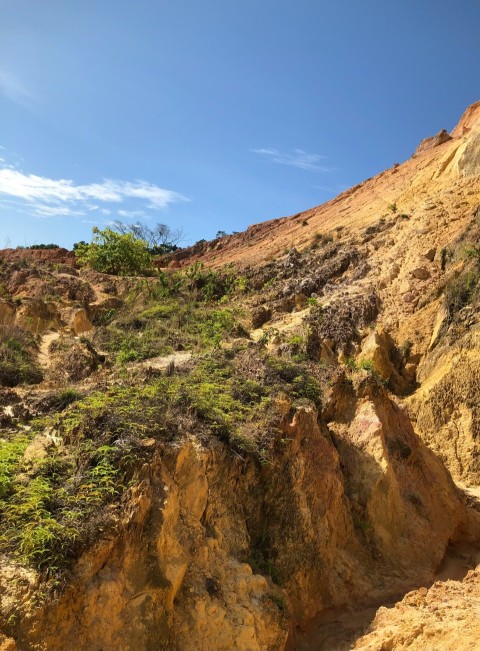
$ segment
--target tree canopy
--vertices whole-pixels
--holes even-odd
[[[131,234],[136,238],[146,242],[150,253],[156,255],[168,253],[179,249],[178,245],[183,237],[183,233],[181,229],[171,229],[167,224],[158,223],[151,227],[146,224],[141,222],[137,222],[133,224],[127,224],[117,219],[113,224],[112,229],[121,234]]]
[[[131,233],[119,233],[110,228],[100,229],[94,226],[92,240],[90,244],[79,243],[75,250],[76,255],[80,262],[88,265],[94,270],[104,273],[118,275],[136,275],[148,273],[151,269],[151,256],[146,242],[136,237]]]

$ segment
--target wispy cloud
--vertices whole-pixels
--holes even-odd
[[[0,93],[5,96],[13,102],[22,106],[25,108],[31,108],[34,98],[31,92],[26,87],[19,78],[12,73],[4,69],[0,69]]]
[[[81,216],[85,214],[82,210],[75,210],[67,206],[61,206],[43,205],[39,204],[35,206],[35,214],[38,216],[45,217],[68,216]]]
[[[300,149],[294,149],[292,153],[288,153],[282,152],[276,149],[262,148],[249,150],[252,152],[275,163],[285,165],[292,166],[303,170],[321,172],[329,172],[334,169],[319,163],[327,158],[318,154],[309,153]]]
[[[145,217],[146,213],[142,210],[118,210],[118,214],[120,217],[129,218],[136,218]]]
[[[143,180],[126,181],[107,179],[101,182],[81,185],[67,179],[55,179],[24,173],[19,170],[5,166],[0,168],[0,199],[14,199],[22,204],[33,214],[40,217],[67,216],[76,216],[97,211],[104,215],[109,215],[112,209],[101,206],[104,204],[121,204],[125,202],[134,202],[134,210],[117,211],[123,216],[130,217],[145,215],[143,208],[157,210],[162,209],[173,203],[189,200],[177,192],[165,189]]]

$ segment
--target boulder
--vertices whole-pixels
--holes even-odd
[[[256,329],[261,327],[272,318],[272,311],[268,306],[262,305],[257,307],[252,310],[251,320],[252,326],[255,330]]]
[[[428,261],[432,262],[434,261],[437,250],[436,247],[434,247],[429,249],[423,253],[423,257],[425,257]]]
[[[83,308],[76,310],[73,316],[73,322],[72,324],[75,334],[79,335],[92,330],[93,326],[88,316],[87,311]]]
[[[363,341],[360,353],[357,358],[357,363],[366,362],[371,362],[373,365],[373,369],[378,375],[389,387],[393,391],[398,394],[402,394],[406,392],[411,384],[415,383],[416,375],[416,365],[406,370],[401,356],[393,339],[387,331],[381,327],[373,332]]]
[[[394,371],[394,366],[390,359],[392,350],[395,346],[392,337],[385,331],[381,329],[373,331],[363,342],[360,353],[357,359],[358,363],[372,361],[374,369],[385,382],[389,381]]]
[[[431,276],[430,272],[424,267],[418,267],[414,269],[413,269],[411,273],[416,278],[420,280],[426,280],[430,278]]]

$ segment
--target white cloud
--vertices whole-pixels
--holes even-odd
[[[41,217],[69,216],[81,216],[85,214],[82,210],[76,210],[72,209],[67,206],[56,206],[42,205],[38,205],[34,207],[34,214]]]
[[[132,218],[145,217],[146,213],[142,210],[118,210],[118,215],[125,218]]]
[[[4,166],[0,171],[0,198],[13,198],[20,201],[36,215],[45,217],[59,215],[80,215],[88,211],[100,210],[103,215],[111,214],[110,208],[102,208],[96,203],[115,203],[120,204],[126,201],[139,203],[147,208],[157,210],[164,208],[173,203],[188,200],[179,193],[159,187],[144,180],[130,181],[124,181],[107,179],[99,183],[79,185],[68,179],[52,179],[40,176],[29,174]],[[135,209],[127,212],[143,214],[142,210]]]
[[[327,157],[325,157],[318,154],[312,154],[300,149],[296,149],[291,153],[285,153],[275,149],[262,148],[258,149],[251,149],[252,152],[270,160],[275,163],[291,166],[304,170],[322,172],[329,172],[334,169],[318,164]]]
[[[0,92],[10,100],[26,108],[31,108],[33,97],[31,93],[17,77],[11,73],[5,70],[0,70]]]

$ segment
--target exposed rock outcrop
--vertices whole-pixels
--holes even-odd
[[[156,648],[208,651],[268,651],[284,649],[290,621],[302,625],[326,608],[378,599],[429,580],[443,557],[448,542],[460,535],[474,537],[480,524],[469,512],[443,466],[412,432],[407,415],[379,391],[367,388],[352,406],[356,414],[350,424],[330,422],[333,438],[312,407],[299,408],[293,418],[286,417],[282,426],[283,452],[264,468],[232,456],[220,445],[205,447],[192,437],[176,444],[159,445],[150,464],[145,466],[118,513],[116,529],[83,555],[62,595],[45,607],[35,607],[35,577],[23,577],[23,587],[12,581],[5,583],[2,604],[5,627],[12,649],[26,651],[62,651],[66,648],[141,651]],[[20,618],[12,618],[11,606],[23,593]],[[3,568],[3,582],[17,571],[9,565]]]
[[[434,136],[426,138],[419,144],[414,153],[414,157],[428,150],[438,146],[442,144],[451,140],[452,138],[444,128]]]

